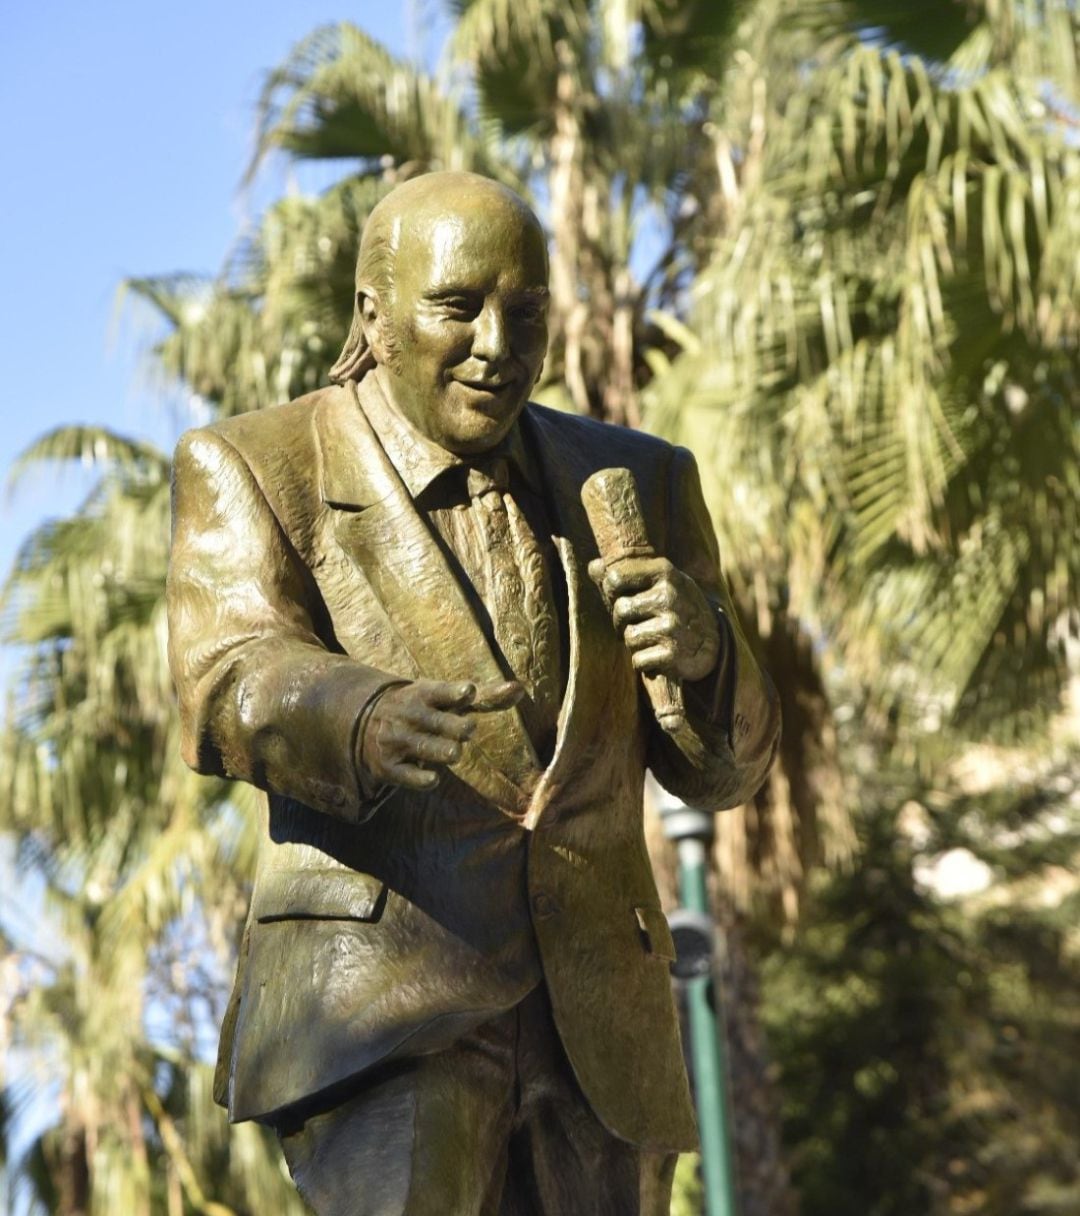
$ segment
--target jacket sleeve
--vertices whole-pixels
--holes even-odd
[[[677,447],[670,466],[666,556],[680,570],[694,579],[714,609],[721,635],[721,649],[716,669],[708,677],[682,686],[694,747],[682,748],[655,724],[650,731],[648,764],[663,787],[688,804],[704,810],[717,811],[742,804],[754,796],[766,778],[779,742],[780,714],[778,698],[770,679],[758,666],[743,635],[721,570],[717,543],[702,492],[695,460],[688,450]]]
[[[366,809],[355,762],[356,734],[365,705],[395,678],[326,648],[312,621],[312,608],[317,594],[309,572],[289,542],[244,459],[228,440],[211,430],[197,430],[184,435],[176,451],[173,476],[173,537],[167,586],[169,658],[180,706],[182,756],[199,773],[239,779],[355,823]]]

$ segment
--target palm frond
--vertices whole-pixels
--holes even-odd
[[[9,473],[9,485],[13,487],[32,469],[46,462],[76,462],[85,468],[108,466],[157,481],[167,478],[170,465],[168,458],[150,444],[123,436],[105,428],[86,425],[63,425],[47,432],[25,449],[11,466]]]
[[[344,23],[323,26],[296,46],[286,62],[268,76],[258,106],[258,133],[256,151],[248,176],[256,170],[268,153],[277,148],[301,159],[357,158],[365,171],[380,175],[386,162],[396,165],[478,169],[499,176],[499,165],[488,160],[483,142],[477,138],[460,106],[441,91],[431,77],[393,56],[356,26]]]

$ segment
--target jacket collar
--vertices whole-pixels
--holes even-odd
[[[449,469],[466,465],[467,460],[443,448],[423,434],[390,403],[380,387],[374,374],[368,373],[356,388],[365,412],[387,456],[414,501],[418,499],[434,480]],[[360,509],[382,500],[384,487],[372,484],[367,465],[342,447],[335,446],[325,451],[321,476],[323,501],[332,506]],[[533,490],[542,494],[542,477],[524,442],[520,425],[516,423],[507,438],[486,455],[504,455]],[[346,409],[356,409],[346,388],[339,392],[347,398]]]

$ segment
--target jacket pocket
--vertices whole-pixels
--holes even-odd
[[[252,916],[261,924],[300,919],[374,921],[380,920],[386,900],[386,884],[369,874],[337,869],[311,869],[298,871],[269,872],[258,878],[252,901]]]
[[[677,956],[674,942],[666,916],[659,907],[635,906],[634,911],[643,944],[651,955],[670,963],[676,961]]]

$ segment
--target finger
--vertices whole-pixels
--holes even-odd
[[[633,651],[642,650],[652,646],[673,642],[677,623],[673,613],[664,613],[659,616],[627,626],[623,633],[623,641]]]
[[[524,694],[524,687],[517,680],[480,685],[477,690],[475,699],[469,707],[469,712],[492,712],[508,708],[516,704]]]
[[[607,562],[602,558],[597,558],[590,561],[587,568],[589,576],[593,582],[602,588],[603,581],[607,568]]]
[[[452,763],[461,757],[462,744],[454,740],[431,734],[424,730],[411,727],[406,721],[400,720],[388,723],[380,730],[377,740],[378,753],[387,767],[402,763]]]
[[[647,673],[670,671],[674,664],[675,650],[674,644],[670,643],[656,645],[633,653],[632,662],[635,669]]]
[[[674,603],[674,590],[667,581],[663,580],[649,589],[635,595],[619,597],[615,602],[612,609],[614,625],[619,630],[632,621],[639,621],[652,617],[657,617],[671,609]]]
[[[462,714],[450,713],[434,709],[424,703],[410,708],[409,712],[404,715],[406,721],[419,733],[436,736],[463,742],[470,738],[475,729],[475,721]]]
[[[416,733],[409,736],[406,742],[403,760],[410,762],[417,761],[427,764],[451,764],[460,759],[462,752],[462,745],[456,741],[429,734]]]
[[[464,709],[472,703],[477,691],[476,684],[466,681],[450,682],[430,680],[416,682],[416,689],[427,705],[437,709]]]
[[[416,765],[405,762],[401,762],[390,767],[387,771],[387,779],[395,784],[419,791],[430,790],[439,784],[442,775],[438,772],[424,769]]]
[[[604,575],[602,589],[611,601],[622,595],[632,594],[649,588],[660,578],[671,572],[672,566],[669,560],[663,557],[652,558],[628,558],[609,564]]]

